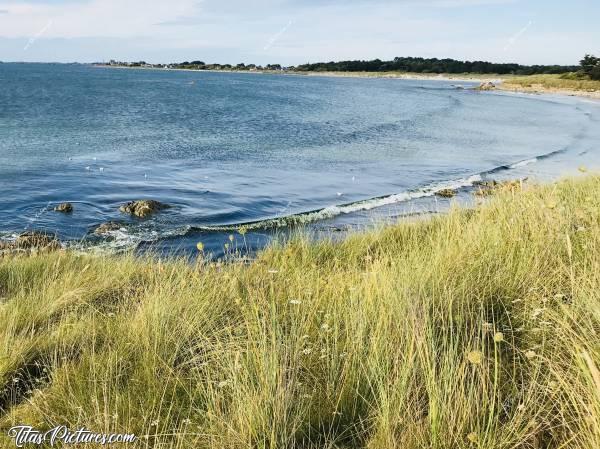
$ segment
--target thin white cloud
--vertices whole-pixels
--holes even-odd
[[[0,1],[0,9],[8,12],[0,16],[0,37],[28,37],[33,35],[50,21],[54,22],[52,28],[45,33],[45,38],[114,37],[130,37],[157,33],[155,23],[196,13],[198,4],[197,0],[171,0],[167,2],[158,0],[93,0],[86,2],[45,3],[7,2]]]
[[[529,63],[569,63],[596,49],[590,47],[600,39],[598,31],[588,25],[600,10],[597,4],[570,15],[563,14],[574,9],[559,3],[547,4],[541,13],[530,5],[528,12],[523,0],[404,0],[25,0],[0,0],[0,39],[0,54],[4,60],[63,60],[142,59],[153,62],[200,59],[209,62],[239,62],[295,64],[328,60],[390,58],[397,56],[427,56]],[[535,34],[526,28],[516,31],[530,17],[536,17]],[[23,49],[31,38],[37,39],[26,53]],[[516,32],[508,41],[507,28]],[[578,36],[579,30],[585,30],[586,36]],[[546,42],[539,40],[546,33]],[[52,25],[40,33],[51,21]]]

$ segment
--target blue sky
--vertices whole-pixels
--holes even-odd
[[[547,1],[535,0],[229,0],[0,0],[0,61],[30,61],[87,62],[113,59],[167,62],[200,59],[207,62],[234,63],[242,62],[296,64],[308,62],[350,59],[390,59],[396,56],[450,57],[458,59],[478,59],[529,64],[576,64],[585,53],[600,54],[600,0]]]

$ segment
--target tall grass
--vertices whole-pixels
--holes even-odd
[[[59,424],[107,432],[134,432],[139,438],[136,448],[367,448],[371,449],[472,448],[600,448],[600,178],[591,176],[583,180],[565,180],[554,185],[504,192],[476,210],[453,210],[446,216],[416,223],[406,223],[350,237],[342,243],[301,239],[265,251],[251,265],[142,260],[131,257],[104,258],[68,253],[0,259],[0,430],[20,422],[47,428]],[[3,435],[0,440],[7,448],[13,443]]]

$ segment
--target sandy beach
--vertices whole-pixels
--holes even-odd
[[[131,67],[104,65],[94,65],[97,67],[125,69],[169,71],[224,73],[243,73],[259,75],[264,74],[289,76],[356,78],[382,78],[391,79],[436,81],[449,82],[494,83],[497,90],[534,94],[544,94],[572,96],[594,99],[600,99],[600,91],[586,91],[582,90],[549,88],[539,84],[533,84],[529,87],[525,87],[518,84],[510,83],[514,76],[474,74],[433,74],[390,72],[315,72],[293,71],[273,71],[263,70],[249,71],[227,70],[170,69],[141,67]]]

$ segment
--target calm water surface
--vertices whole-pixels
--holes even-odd
[[[55,231],[69,245],[87,248],[125,249],[138,246],[191,253],[199,240],[217,255],[240,224],[249,223],[246,244],[255,249],[270,240],[275,228],[302,221],[319,230],[361,224],[416,211],[438,210],[444,203],[432,196],[435,190],[449,186],[462,188],[466,197],[474,179],[523,176],[554,177],[585,163],[594,168],[600,161],[600,103],[567,97],[519,95],[499,92],[485,93],[458,89],[450,82],[110,69],[76,65],[0,64],[0,238],[10,239],[28,228]],[[125,201],[149,197],[171,204],[172,208],[145,221],[124,216],[117,209]],[[94,227],[109,220],[123,221],[123,229],[102,240],[90,234]],[[50,211],[56,202],[72,201],[76,212],[66,216]]]

